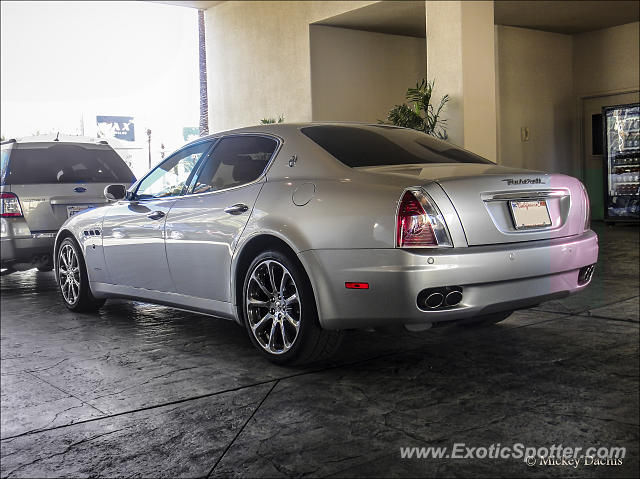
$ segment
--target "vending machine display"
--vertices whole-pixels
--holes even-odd
[[[609,222],[622,221],[630,221],[635,222],[639,221],[640,179],[640,104],[632,104],[607,107],[603,108],[605,151],[605,202],[605,221]]]

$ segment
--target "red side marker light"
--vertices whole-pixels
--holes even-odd
[[[346,282],[344,286],[348,289],[369,289],[369,284],[367,283],[353,282]]]

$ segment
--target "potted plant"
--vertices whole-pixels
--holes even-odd
[[[444,95],[441,99],[438,106],[434,107],[431,103],[432,95],[434,84],[434,80],[430,81],[424,79],[417,83],[415,88],[408,88],[405,96],[410,104],[395,105],[389,112],[387,116],[387,121],[394,125],[419,130],[443,140],[447,140],[446,123],[447,119],[442,119],[440,115],[444,107],[449,100],[449,95]]]

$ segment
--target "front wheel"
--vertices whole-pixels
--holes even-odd
[[[101,307],[105,302],[105,300],[95,298],[90,291],[88,277],[84,260],[76,243],[71,238],[67,238],[62,241],[57,253],[56,274],[58,284],[65,306],[70,310],[76,312],[84,312],[95,311]]]
[[[278,251],[266,251],[255,258],[248,269],[244,280],[242,309],[246,328],[252,342],[261,353],[273,362],[280,364],[304,364],[328,358],[338,349],[342,335],[340,331],[323,330],[319,325],[317,309],[310,282],[301,264],[296,260]]]

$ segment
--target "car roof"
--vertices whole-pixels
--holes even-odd
[[[87,149],[113,149],[106,141],[69,141],[61,140],[57,141],[49,140],[44,141],[40,140],[34,141],[30,139],[25,140],[19,139],[15,140],[2,141],[2,146],[13,144],[13,149],[21,149],[25,148],[36,149],[44,149],[56,146],[78,146]]]
[[[227,135],[249,133],[261,133],[278,135],[283,134],[293,133],[305,127],[320,126],[349,126],[371,128],[371,127],[397,129],[405,129],[401,127],[379,123],[351,122],[328,121],[324,122],[311,122],[289,123],[283,123],[263,124],[233,129],[215,133],[198,139],[216,138]]]
[[[36,144],[43,147],[56,145],[57,144],[62,144],[86,146],[109,146],[108,142],[105,140],[91,137],[63,135],[61,138],[57,139],[57,135],[50,135],[42,135],[22,137],[14,138],[2,141],[1,145],[12,144],[20,145],[27,144],[32,145]]]

